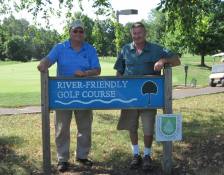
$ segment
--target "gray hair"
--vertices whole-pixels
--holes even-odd
[[[142,28],[146,31],[145,25],[141,22],[137,22],[133,23],[131,27],[130,32],[135,28],[141,27]]]

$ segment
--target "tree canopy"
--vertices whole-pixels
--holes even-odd
[[[152,12],[151,20],[143,21],[146,26],[149,30],[149,40],[162,44],[166,47],[177,52],[182,53],[188,52],[189,53],[201,55],[201,65],[204,66],[204,55],[213,54],[224,50],[224,1],[220,0],[161,0],[157,9]],[[52,0],[23,0],[19,1],[15,0],[0,0],[0,13],[9,13],[13,11],[13,9],[20,10],[25,9],[35,16],[40,15],[48,21],[50,15],[56,15],[58,16],[66,14],[67,22],[77,18],[82,19],[86,27],[86,40],[96,47],[100,55],[116,54],[124,44],[131,41],[129,30],[130,26],[129,24],[123,25],[115,21],[115,19],[111,5],[109,0],[87,0],[96,10],[96,14],[110,15],[110,18],[102,21],[98,20],[94,20],[82,14],[82,12],[78,13],[73,10],[78,1],[78,5],[82,10],[82,6],[85,0],[60,0],[56,1]],[[16,32],[10,29],[10,25],[14,25],[15,19],[7,24],[4,20],[5,26],[0,26],[0,42],[5,43],[9,40],[8,36],[16,35],[21,36],[23,32],[27,27],[27,21],[21,19],[20,23],[15,26]],[[32,32],[23,36],[23,39],[18,37],[13,38],[10,42],[11,46],[15,40],[21,43],[24,41],[33,43],[41,41],[46,41],[52,44],[58,39],[51,37],[51,41],[47,41],[44,36],[35,30],[35,34],[41,38],[36,38],[31,41],[30,39],[33,31],[29,28]],[[0,58],[4,57],[6,45],[0,44]],[[61,37],[61,39],[68,39],[68,31],[65,27],[64,33]],[[49,48],[38,45],[41,47],[36,49]],[[45,54],[46,49],[41,53]],[[58,8],[54,8],[56,4]]]
[[[187,48],[188,52],[201,55],[201,65],[205,66],[204,60],[204,56],[209,54],[213,54],[224,50],[224,46],[223,42],[224,38],[224,2],[220,0],[165,0],[161,0],[160,6],[156,9],[158,9],[165,13],[166,19],[164,20],[166,23],[166,27],[165,44],[177,46],[183,50]]]
[[[0,14],[6,14],[10,13],[14,10],[19,11],[25,9],[29,12],[33,14],[35,16],[40,15],[41,11],[42,17],[46,19],[46,21],[51,14],[59,16],[62,14],[66,14],[66,17],[71,17],[73,14],[73,9],[76,3],[83,11],[82,1],[84,0],[57,0],[59,1],[53,0],[22,0],[18,1],[14,0],[0,0],[1,5],[0,6]],[[97,8],[96,14],[100,15],[102,14],[106,14],[110,13],[111,5],[109,0],[91,0],[91,3],[93,8]]]
[[[29,24],[29,22],[24,19],[15,19],[14,15],[4,19],[2,24],[0,24],[0,60],[4,60],[7,58],[11,60],[24,61],[28,61],[32,59],[33,58],[40,59],[44,57],[50,50],[54,44],[58,42],[60,38],[59,34],[54,30],[47,30],[42,28],[38,28],[34,26]]]

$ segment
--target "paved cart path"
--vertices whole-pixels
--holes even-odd
[[[219,93],[224,92],[224,87],[206,87],[204,88],[186,88],[174,89],[173,92],[173,99],[178,99],[195,96],[208,94]],[[16,108],[0,108],[0,115],[10,115],[23,114],[40,113],[41,111],[41,107],[39,106],[26,106],[28,107]]]

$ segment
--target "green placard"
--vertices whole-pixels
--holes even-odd
[[[173,114],[162,114],[156,116],[156,140],[159,141],[168,141],[181,140],[182,138],[182,117],[181,115]]]

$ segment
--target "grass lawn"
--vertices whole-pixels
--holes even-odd
[[[17,107],[22,106],[39,105],[40,103],[40,75],[36,68],[38,64],[38,62],[19,63],[18,65],[18,62],[8,62],[8,64],[4,62],[0,62],[0,100],[0,106],[3,107]],[[115,75],[115,71],[113,69],[113,64],[108,62],[102,62],[101,65],[103,67],[102,71],[102,75]],[[50,75],[55,77],[56,73],[56,66],[53,66],[50,70]]]
[[[200,96],[185,99],[175,100],[173,105],[174,113],[181,113],[183,116],[183,141],[174,142],[173,156],[174,170],[174,175],[180,175],[184,174],[195,175],[224,175],[224,113],[223,109],[224,99],[224,93],[210,95]],[[119,110],[98,110],[94,112],[93,133],[93,138],[92,151],[90,155],[91,159],[93,159],[95,163],[92,170],[78,167],[73,161],[74,156],[73,152],[76,146],[76,127],[74,119],[71,130],[71,161],[72,165],[69,172],[65,175],[90,174],[115,174],[113,175],[131,174],[135,175],[144,174],[141,170],[132,171],[127,168],[131,157],[131,150],[127,132],[116,131],[116,125],[118,121]],[[14,174],[21,175],[40,174],[42,161],[41,130],[41,119],[40,114],[34,114],[32,115],[0,116],[0,174],[5,175]],[[162,147],[161,143],[154,142],[153,146],[154,174],[161,175],[161,167]],[[55,171],[56,159],[54,139],[53,113],[51,113],[51,149],[54,174],[59,174]],[[143,147],[141,136],[139,137],[141,151]],[[142,132],[140,129],[139,132],[142,136]]]
[[[38,62],[34,62],[20,63],[11,61],[7,62],[0,61],[0,107],[14,107],[34,105],[40,105],[40,86],[39,73],[36,68]],[[198,66],[200,63],[200,57],[190,55],[186,55],[181,58],[182,64],[183,65],[173,68],[173,85],[183,85],[185,76],[184,71],[184,65],[187,64],[189,65],[188,78],[188,85],[193,78],[197,79],[197,85],[202,86],[207,86],[208,82],[208,76],[211,70],[207,67],[202,67]],[[102,76],[110,75],[111,76],[115,75],[115,71],[113,70],[113,66],[116,58],[109,57],[101,58]],[[205,57],[206,64],[211,67],[213,60],[211,57]],[[50,75],[54,76],[56,72],[56,65],[50,69]]]

